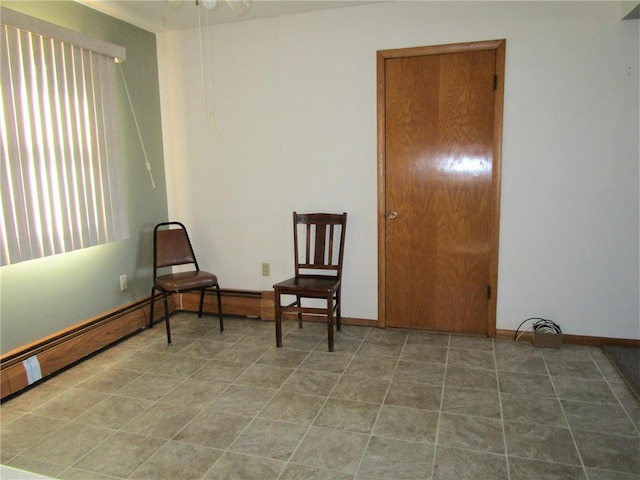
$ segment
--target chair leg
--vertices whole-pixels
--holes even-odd
[[[333,315],[331,314],[328,319],[327,325],[328,331],[327,329],[328,337],[328,351],[333,353],[334,349],[334,338],[333,319]]]
[[[297,317],[298,318],[299,328],[303,328],[302,313],[300,310],[298,310]],[[296,303],[298,308],[300,309],[302,308],[301,303],[301,298],[300,296],[296,296]]]
[[[333,353],[334,349],[334,332],[333,325],[334,321],[333,308],[333,295],[329,295],[327,299],[327,313],[328,335],[328,351]]]
[[[155,286],[153,286],[151,290],[150,301],[150,311],[149,328],[153,328],[154,312],[154,300]]]
[[[168,345],[172,345],[170,328],[170,324],[169,313],[167,296],[166,292],[163,292],[163,299],[165,314],[165,319],[167,335]]]
[[[275,314],[275,318],[276,342],[277,348],[282,348],[282,336],[281,313],[281,307],[280,294],[278,290],[274,291]]]
[[[337,331],[341,331],[341,299],[340,288],[336,293],[335,299],[336,311],[336,327]]]
[[[219,285],[216,285],[217,302],[218,308],[220,327],[220,332],[224,332],[223,315],[221,298],[221,294]]]
[[[200,318],[202,317],[204,301],[205,289],[202,289],[201,292],[199,306],[199,313],[198,317]]]

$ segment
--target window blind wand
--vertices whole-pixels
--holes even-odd
[[[128,101],[132,114],[141,146],[144,155],[145,161],[145,166],[149,174],[150,179],[151,183],[153,189],[157,188],[156,187],[152,172],[151,167],[146,150],[142,137],[137,118],[130,95],[125,76],[120,61],[118,64],[123,82]]]

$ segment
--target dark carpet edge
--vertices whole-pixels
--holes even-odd
[[[640,349],[631,347],[624,347],[603,345],[602,350],[621,376],[639,402],[640,400]]]

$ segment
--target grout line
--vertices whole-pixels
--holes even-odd
[[[633,419],[633,418],[615,390],[611,384],[615,382],[610,382],[608,378],[600,368],[600,366],[589,350],[587,350],[590,356],[596,365],[596,367],[602,376],[602,377],[618,402],[619,405],[625,413],[630,422],[634,426],[636,435],[640,434],[640,424],[636,424]],[[617,376],[621,375],[616,371]],[[627,389],[629,387],[624,384]]]
[[[511,480],[511,471],[510,467],[508,445],[506,435],[505,421],[504,417],[503,406],[502,393],[500,387],[500,382],[497,357],[496,353],[495,342],[492,342],[493,346],[493,353],[497,385],[498,400],[499,404],[500,414],[500,419],[502,428],[503,438],[505,453],[505,458],[507,473],[507,480]]]
[[[444,398],[449,361],[449,355],[451,347],[451,335],[448,335],[447,354],[445,360],[444,368],[444,372],[441,395],[436,426],[436,432],[434,442],[434,446],[433,455],[430,478],[433,478],[435,472],[436,460],[438,445],[440,425],[440,421],[441,421]]]
[[[384,395],[380,403],[376,417],[372,423],[371,430],[368,435],[368,439],[357,466],[355,470],[354,478],[358,473],[360,469],[365,456],[370,444],[371,440],[373,436],[373,432],[377,423],[390,389],[402,355],[408,341],[408,331],[400,352],[396,361],[396,364],[391,375],[389,379],[389,383],[386,390]],[[364,338],[363,343],[364,345]],[[354,356],[355,359],[355,353]]]
[[[560,405],[561,411],[572,439],[574,447],[578,456],[582,469],[586,479],[590,479],[580,451],[577,444],[572,427],[568,420],[568,418],[563,405],[562,400],[558,395],[556,387],[548,365],[544,352],[542,356],[546,371],[554,392],[555,397]]]
[[[261,408],[255,413],[247,424],[227,447],[223,449],[218,449],[224,451],[221,455],[205,473],[203,479],[211,471],[222,457],[229,453],[239,453],[229,450],[236,442],[255,422],[258,418],[260,414],[280,391],[287,380],[311,354],[314,350],[312,348],[294,369],[288,368],[256,363],[261,359],[271,350],[271,347],[266,351],[257,358],[240,374],[230,383],[229,387],[219,394],[216,398],[221,395],[234,385],[239,386],[245,386],[235,384],[235,381],[254,365],[261,365],[279,368],[285,368],[293,370],[290,374],[274,392]],[[251,330],[237,340],[233,345],[238,345],[242,344],[251,345],[263,345],[261,344],[256,344],[240,342],[242,338],[251,333]],[[280,474],[285,471],[290,459],[284,461],[285,466]],[[261,387],[247,386],[250,388],[260,388],[266,390],[272,390]],[[270,457],[262,457],[258,455],[250,455],[261,458],[272,458]],[[250,415],[241,415],[247,417]]]
[[[356,350],[352,355],[351,358],[336,381],[331,390],[326,396],[324,401],[318,410],[315,416],[311,421],[305,432],[295,448],[287,460],[283,469],[277,478],[280,479],[282,475],[309,433],[314,425],[315,422],[328,402],[328,400],[354,359],[357,353],[360,349],[369,333],[368,331],[367,334],[361,339],[360,344]],[[319,341],[315,346],[309,353],[309,355],[295,368],[296,372],[304,362],[311,354],[319,344]],[[321,341],[323,341],[325,337],[323,336]]]

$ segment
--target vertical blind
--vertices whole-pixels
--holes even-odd
[[[128,228],[123,202],[120,175],[121,149],[116,118],[114,58],[85,48],[10,25],[1,24],[0,70],[1,74],[0,103],[3,112],[0,118],[1,151],[0,240],[2,265],[10,264],[102,244],[127,238]]]

